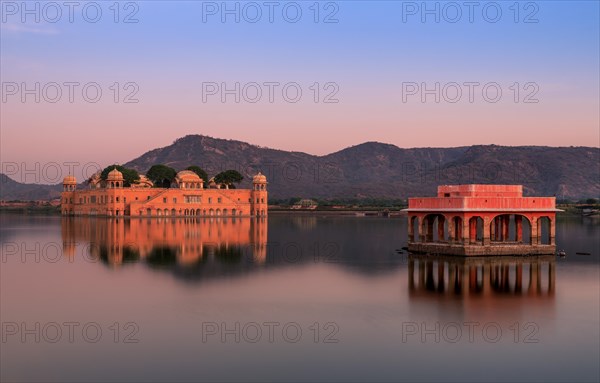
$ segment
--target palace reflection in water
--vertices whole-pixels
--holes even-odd
[[[538,316],[552,315],[556,302],[556,263],[555,256],[513,256],[491,257],[467,257],[410,255],[408,259],[408,296],[413,305],[420,307],[436,308],[443,311],[446,318],[466,319],[474,317],[491,321],[511,321],[522,316],[532,320]]]
[[[555,294],[555,256],[503,257],[453,257],[409,255],[408,276],[409,291],[411,296],[425,296],[430,294],[441,295],[453,295],[473,298],[477,297],[484,298],[496,295],[504,295],[550,297]],[[415,263],[418,270],[415,282]]]
[[[269,217],[145,217],[141,218],[51,217],[0,214],[0,242],[4,251],[1,278],[2,322],[26,323],[31,329],[38,323],[97,322],[105,329],[103,341],[53,344],[22,341],[18,333],[2,346],[2,381],[39,381],[43,380],[82,381],[91,376],[100,381],[131,380],[231,381],[258,380],[330,381],[367,380],[377,381],[490,380],[490,371],[501,370],[506,381],[598,381],[598,296],[599,258],[597,245],[600,229],[597,220],[558,218],[555,241],[568,257],[540,256],[473,258],[409,255],[400,250],[408,242],[406,218],[356,217],[272,213]],[[251,323],[298,323],[304,332],[298,344],[279,339],[271,344],[265,331],[260,342],[250,343],[228,337],[224,344],[218,335],[203,342],[202,324],[224,322],[228,329]],[[405,338],[404,324],[416,324],[424,331],[460,324],[464,335],[456,344],[420,334]],[[109,327],[116,323],[135,322],[139,327],[139,344],[114,343]],[[336,323],[338,343],[314,342],[313,323]],[[500,340],[494,344],[482,336],[485,328],[502,330]],[[38,262],[31,249],[46,249],[50,252]],[[477,324],[472,343],[463,324]],[[110,361],[110,368],[97,363],[98,359]]]
[[[157,266],[182,265],[190,265],[216,258],[224,260],[241,260],[243,255],[249,255],[246,260],[259,264],[264,262],[266,258],[267,228],[267,218],[188,218],[103,219],[80,217],[62,219],[62,236],[65,255],[75,257],[77,243],[84,242],[91,259],[98,259],[112,266],[144,260],[151,265]]]

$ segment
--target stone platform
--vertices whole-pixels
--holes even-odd
[[[553,255],[556,251],[556,245],[536,245],[513,243],[492,243],[488,245],[474,244],[469,244],[431,243],[422,243],[408,242],[408,252],[418,254],[445,255],[465,256],[467,257],[476,256],[502,256],[519,255],[523,256],[530,255]]]

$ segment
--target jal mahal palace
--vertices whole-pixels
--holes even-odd
[[[64,178],[61,196],[61,215],[106,216],[154,217],[161,216],[267,216],[267,178],[259,172],[252,178],[252,189],[232,189],[225,185],[218,185],[211,179],[205,189],[204,180],[192,171],[186,170],[178,172],[170,188],[155,188],[147,177],[140,175],[140,180],[128,187],[124,187],[124,175],[115,168],[109,172],[106,180],[100,180],[100,174],[94,175],[88,182],[90,188],[78,189],[76,177],[70,175]]]

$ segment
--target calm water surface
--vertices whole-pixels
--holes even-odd
[[[406,218],[272,215],[267,219],[157,219],[123,220],[23,216],[0,214],[2,343],[0,356],[2,381],[485,381],[600,381],[600,312],[599,221],[587,218],[561,218],[557,224],[557,245],[568,252],[567,258],[546,257],[486,259],[415,257],[396,251],[406,245]]]

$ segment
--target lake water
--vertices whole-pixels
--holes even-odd
[[[268,219],[140,219],[124,220],[48,217],[1,214],[0,218],[2,343],[0,356],[2,381],[497,381],[600,381],[600,224],[596,218],[559,218],[556,229],[557,247],[566,250],[568,257],[516,257],[488,259],[424,258],[397,252],[407,243],[406,218],[353,217],[273,214]]]

